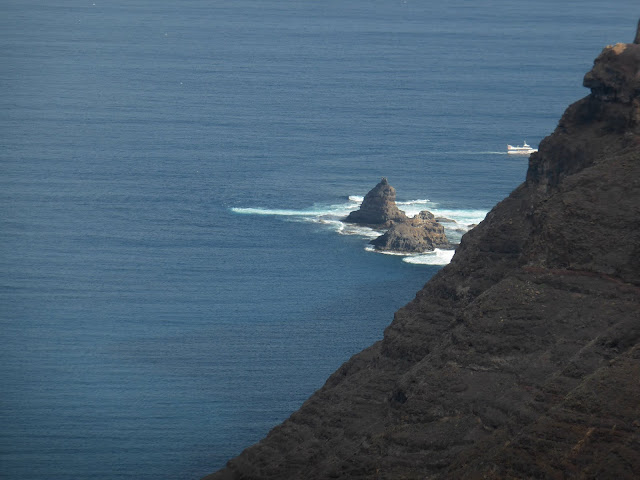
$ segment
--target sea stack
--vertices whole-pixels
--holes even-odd
[[[344,363],[291,417],[208,479],[435,479],[635,479],[640,471],[640,187],[640,43],[607,46],[584,81],[592,93],[568,107],[553,134],[544,139],[530,158],[526,181],[489,212],[484,221],[464,236],[451,263],[439,271],[409,304],[397,311],[382,339]]]
[[[399,210],[396,204],[396,191],[388,182],[386,177],[383,177],[381,181],[371,190],[367,193],[359,209],[350,213],[345,220],[346,222],[372,226],[378,228],[389,228],[393,221],[406,221],[408,218],[403,211]]]
[[[432,213],[425,210],[412,218],[407,217],[403,211],[399,210],[396,204],[396,190],[388,182],[387,178],[383,177],[381,181],[365,196],[359,210],[351,212],[345,220],[346,222],[360,224],[379,229],[388,229],[384,234],[370,242],[377,250],[404,253],[421,253],[439,248],[453,248],[446,238],[443,226],[439,224]]]

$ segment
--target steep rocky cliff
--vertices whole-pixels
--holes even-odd
[[[297,412],[209,479],[254,479],[377,478],[381,479],[468,478],[637,478],[640,463],[640,44],[620,44],[605,48],[584,80],[592,94],[568,107],[553,134],[540,143],[539,152],[531,156],[527,180],[489,213],[484,221],[464,236],[452,263],[440,271],[409,304],[399,310],[380,341],[345,363]]]

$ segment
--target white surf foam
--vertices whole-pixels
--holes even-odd
[[[334,218],[345,218],[351,211],[355,210],[359,207],[351,203],[347,204],[329,205],[319,205],[304,209],[272,209],[251,207],[247,208],[235,207],[230,210],[235,213],[249,215],[261,215],[291,217],[307,217],[311,219],[319,219],[327,217]]]
[[[485,217],[488,212],[484,210],[447,209],[440,209],[436,208],[430,211],[437,217],[443,217],[455,220],[456,224],[451,224],[452,228],[460,227],[465,228],[471,225],[480,223]],[[446,229],[449,222],[442,222]]]
[[[417,199],[419,200],[401,201],[396,201],[396,204],[400,210],[402,210],[407,216],[412,217],[424,210],[432,211],[436,206],[436,204],[427,199]]]
[[[431,252],[427,252],[416,254],[409,254],[401,252],[385,251],[376,250],[374,246],[370,245],[366,245],[365,250],[374,253],[396,256],[400,256],[404,257],[402,261],[410,264],[427,265],[444,265],[448,264],[455,253],[455,250],[448,250],[436,249]]]
[[[407,256],[408,254],[406,253],[394,251],[386,251],[378,250],[372,245],[366,245],[365,250],[369,252],[395,256]]]
[[[419,200],[401,201],[397,201],[396,204],[399,205],[426,205],[431,203],[430,200],[426,199],[417,199]]]
[[[472,224],[476,224],[482,221],[488,212],[484,210],[458,209],[440,209],[437,204],[426,200],[418,200],[407,202],[396,202],[400,209],[404,211],[407,216],[412,217],[418,214],[423,210],[427,210],[434,214],[435,217],[441,217],[454,220],[455,224],[452,222],[442,222],[446,229],[448,225],[456,225],[456,228],[465,228]]]
[[[422,265],[445,265],[449,263],[455,254],[455,250],[446,250],[436,249],[432,252],[407,256],[403,258],[403,262]]]
[[[342,223],[343,227],[337,232],[344,235],[353,235],[362,237],[368,239],[374,239],[378,237],[384,233],[383,231],[379,231],[371,228],[357,225],[353,224]]]
[[[298,210],[276,209],[252,208],[234,208],[236,207],[230,209],[235,213],[253,215],[261,215],[284,216],[313,216],[322,213],[314,210]]]
[[[367,227],[343,222],[346,216],[352,211],[356,210],[364,197],[356,195],[351,195],[346,202],[340,204],[324,205],[315,205],[309,208],[301,209],[272,209],[252,207],[248,208],[235,207],[230,210],[236,214],[249,215],[267,215],[280,217],[289,221],[317,223],[341,235],[351,235],[370,240],[379,236],[384,232]],[[472,224],[476,224],[483,220],[487,212],[483,210],[461,209],[439,209],[436,204],[427,199],[419,199],[397,202],[400,208],[410,217],[415,215],[424,210],[429,210],[437,217],[445,217],[456,222],[441,222],[450,241],[457,243],[465,232],[469,230]],[[404,256],[403,261],[414,264],[437,265],[446,265],[453,256],[454,251],[437,249],[433,252],[415,255],[409,255],[397,252],[380,252],[374,249],[372,245],[367,245],[365,250],[392,255]]]

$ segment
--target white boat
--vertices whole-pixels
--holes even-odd
[[[529,145],[525,141],[523,146],[517,146],[507,145],[507,149],[508,149],[507,153],[510,154],[524,154],[528,155],[532,153],[536,152],[539,150],[533,148]]]

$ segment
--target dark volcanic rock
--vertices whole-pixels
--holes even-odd
[[[395,204],[396,194],[395,190],[388,182],[386,178],[382,178],[382,180],[370,191],[365,196],[359,210],[350,213],[345,220],[347,222],[386,228],[390,226],[392,221],[405,221],[409,218]]]
[[[607,46],[595,60],[593,69],[585,75],[583,85],[592,90],[592,96],[598,100],[625,103],[630,103],[633,99],[637,99],[640,92],[640,76],[636,65],[640,62],[640,52],[634,44],[627,44],[619,43],[614,46]]]
[[[403,222],[394,222],[386,233],[370,242],[377,250],[386,251],[393,251],[405,253],[417,253],[434,250],[436,248],[452,248],[446,237],[443,226],[438,223],[431,212],[423,211],[414,217]]]
[[[291,417],[209,479],[415,479],[596,478],[635,479],[640,469],[640,228],[640,101],[636,87],[640,43],[606,48],[586,80],[593,93],[568,108],[553,134],[540,143],[539,152],[531,155],[526,182],[495,207],[479,225],[465,235],[451,263],[434,276],[409,304],[397,312],[383,339],[348,361]]]

